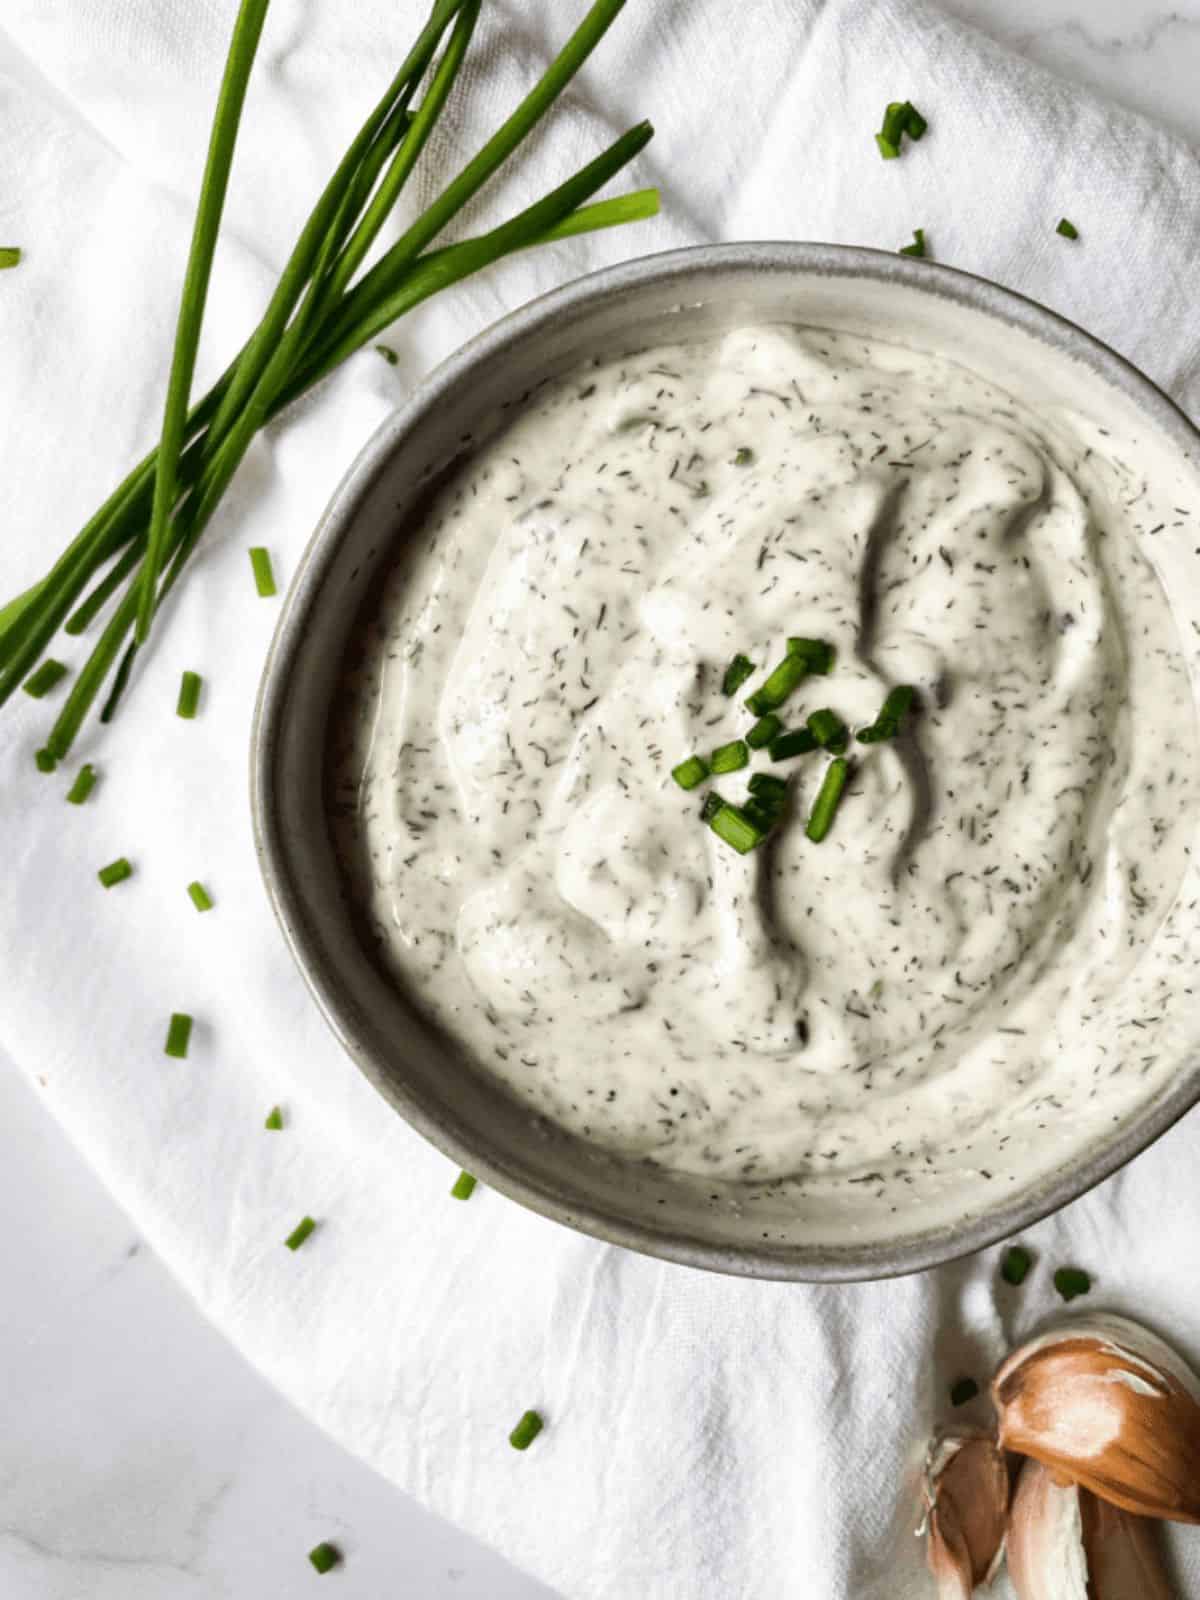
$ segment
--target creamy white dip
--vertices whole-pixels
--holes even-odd
[[[1192,511],[1165,505],[1091,424],[1039,412],[946,358],[844,333],[768,327],[592,365],[539,392],[447,481],[421,526],[406,532],[349,684],[351,715],[338,732],[336,827],[342,853],[387,965],[437,1025],[532,1109],[600,1145],[684,1171],[752,1181],[891,1181],[951,1164],[984,1170],[1011,1138],[1051,1141],[1063,1157],[1170,1079],[1189,1040],[1170,1012],[1195,945],[1195,912],[1177,906],[1197,798],[1198,752],[1193,697],[1170,610],[1146,552],[1153,533]],[[828,758],[820,752],[776,767],[762,750],[747,769],[685,794],[670,777],[678,761],[742,736],[754,720],[743,703],[799,633],[837,646],[834,672],[807,680],[780,713],[788,727],[829,705],[855,729],[873,721],[890,686],[916,685],[921,707],[899,741],[851,746],[853,775],[829,838],[814,845],[803,826]],[[710,787],[736,803],[759,770],[791,778],[790,814],[764,847],[739,857],[697,817]],[[721,693],[722,672],[739,651],[760,669],[732,700]]]

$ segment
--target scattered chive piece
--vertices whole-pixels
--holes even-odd
[[[848,740],[848,730],[845,723],[830,708],[823,708],[811,714],[807,720],[808,728],[816,740],[822,747],[837,752],[844,750]]]
[[[800,637],[790,637],[788,641],[788,654],[800,656],[804,660],[810,673],[826,675],[832,670],[836,657],[835,647],[828,642]]]
[[[1079,240],[1079,230],[1071,221],[1064,217],[1057,224],[1056,232],[1061,236],[1070,240]]]
[[[326,1574],[341,1561],[341,1555],[338,1549],[328,1542],[322,1542],[309,1552],[308,1559],[317,1572],[322,1575]]]
[[[729,844],[740,854],[747,854],[762,842],[765,832],[740,809],[725,803],[711,820],[709,826],[723,841]]]
[[[709,765],[699,756],[693,755],[672,769],[671,775],[676,783],[687,792],[694,789],[709,776]]]
[[[389,346],[381,344],[377,344],[374,348],[380,356],[384,358],[387,363],[392,366],[396,366],[400,360],[397,352]]]
[[[909,101],[905,105],[906,113],[905,130],[911,140],[918,141],[923,137],[928,128],[928,122],[918,110]]]
[[[759,772],[750,779],[749,788],[751,793],[767,801],[782,804],[786,798],[789,786],[787,780],[771,774]]]
[[[768,713],[759,719],[745,735],[745,742],[752,749],[758,749],[768,746],[783,730],[783,721],[773,713]]]
[[[791,695],[803,680],[809,669],[803,657],[799,654],[789,653],[771,673],[758,690],[747,699],[746,706],[757,716],[778,709]]]
[[[315,1221],[306,1215],[284,1241],[286,1247],[293,1252],[299,1249],[311,1235],[316,1227]]]
[[[744,655],[739,653],[731,661],[724,674],[722,685],[722,693],[731,698],[741,686],[756,670],[755,664]]]
[[[752,825],[760,830],[764,837],[772,832],[780,820],[781,808],[752,795],[741,808],[742,814]]]
[[[923,228],[915,228],[913,235],[913,242],[900,248],[898,253],[917,258],[924,258],[927,253],[925,232]]]
[[[1081,1269],[1068,1267],[1058,1269],[1053,1277],[1054,1286],[1064,1301],[1068,1302],[1077,1297],[1089,1293],[1091,1286],[1091,1280],[1089,1274]]]
[[[810,730],[804,728],[784,733],[772,741],[769,748],[770,760],[777,762],[787,760],[797,756],[809,753],[818,748],[818,742]]]
[[[1015,1286],[1022,1284],[1028,1274],[1032,1264],[1032,1258],[1028,1250],[1020,1246],[1013,1246],[1005,1253],[1001,1265],[1001,1275],[1006,1282]]]
[[[951,1388],[950,1393],[951,1404],[955,1407],[960,1407],[976,1397],[979,1392],[979,1385],[973,1378],[965,1377],[956,1381]]]
[[[39,699],[44,697],[67,675],[68,669],[64,664],[52,658],[46,658],[24,682],[22,686],[25,692],[32,697]]]
[[[465,1171],[461,1171],[450,1192],[453,1198],[464,1201],[469,1199],[477,1186],[477,1178]]]
[[[748,447],[739,447],[734,458],[734,464],[740,467],[751,465],[755,459],[755,454],[753,450]]]
[[[265,1129],[272,1131],[281,1131],[284,1126],[282,1112],[280,1106],[274,1106],[266,1117],[264,1124]]]
[[[744,768],[749,763],[749,751],[745,740],[735,740],[715,749],[710,758],[711,771],[715,775],[730,773]]]
[[[879,137],[886,143],[898,149],[907,126],[908,102],[890,102],[887,107]]]
[[[201,883],[194,881],[188,885],[187,892],[198,912],[205,912],[213,908],[214,903],[207,891]]]
[[[893,160],[898,158],[900,154],[900,148],[886,139],[881,133],[876,133],[875,140],[883,160]]]
[[[525,1412],[509,1436],[509,1441],[514,1450],[525,1451],[544,1428],[543,1418],[535,1411],[530,1410]]]
[[[96,774],[92,764],[85,764],[78,773],[66,797],[68,802],[75,805],[83,805],[90,795],[96,783]]]
[[[193,1019],[188,1013],[171,1013],[164,1050],[167,1056],[177,1059],[187,1058]]]
[[[98,878],[103,887],[107,889],[132,876],[133,869],[129,861],[122,856],[98,871]]]
[[[700,817],[702,822],[709,823],[726,804],[723,798],[713,790],[707,796],[701,810]]]
[[[35,761],[38,771],[45,773],[51,773],[55,771],[57,766],[57,757],[48,749],[42,748],[35,753]]]
[[[13,268],[20,264],[22,253],[20,247],[0,247],[0,270]]]
[[[857,737],[860,743],[871,744],[894,738],[899,734],[904,719],[914,704],[916,691],[911,686],[901,685],[890,691],[874,724],[859,731]]]
[[[264,598],[276,596],[277,590],[269,552],[263,547],[252,547],[249,553],[258,595]]]
[[[809,818],[806,831],[809,839],[814,842],[822,842],[828,834],[838,808],[849,774],[849,762],[843,758],[838,758],[830,762]]]
[[[193,671],[183,671],[176,710],[177,717],[188,719],[194,718],[197,712],[202,684],[201,676]]]

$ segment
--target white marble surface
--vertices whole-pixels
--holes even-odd
[[[200,1317],[76,1156],[11,1063],[0,1062],[0,1417],[0,1596],[10,1600],[280,1600],[313,1592],[305,1551],[324,1537],[338,1542],[348,1557],[329,1592],[350,1600],[411,1596],[424,1600],[533,1600],[550,1592],[391,1489],[291,1410]],[[1200,141],[1200,0],[951,0],[946,7],[1026,54]]]

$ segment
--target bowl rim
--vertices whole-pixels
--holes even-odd
[[[1105,1180],[1156,1141],[1200,1101],[1200,1059],[1192,1064],[1171,1089],[1138,1113],[1112,1142],[1025,1192],[938,1235],[869,1243],[860,1246],[719,1244],[561,1195],[554,1187],[464,1144],[455,1130],[377,1062],[340,1003],[339,986],[307,941],[307,912],[280,828],[274,766],[287,712],[292,669],[343,535],[398,440],[476,365],[588,303],[635,286],[708,282],[749,269],[776,274],[874,280],[913,288],[1008,324],[1080,362],[1134,404],[1194,467],[1200,462],[1200,433],[1177,403],[1130,361],[1065,316],[1010,288],[957,268],[865,247],[813,242],[757,241],[693,246],[645,255],[584,275],[530,300],[478,332],[434,368],[375,430],[340,481],[303,553],[282,606],[260,680],[250,739],[250,801],[255,850],[272,912],[305,983],[342,1047],[394,1111],[452,1160],[519,1204],[586,1234],[662,1260],[736,1276],[787,1281],[844,1282],[892,1278],[946,1264],[1003,1241],[1066,1206]]]

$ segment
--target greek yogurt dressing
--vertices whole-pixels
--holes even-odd
[[[1169,607],[1142,547],[1147,534],[1192,512],[1155,503],[1153,491],[1082,418],[1041,415],[944,357],[846,333],[770,326],[593,364],[542,390],[449,480],[403,547],[347,681],[347,716],[336,731],[334,825],[340,853],[389,969],[451,1038],[532,1109],[601,1146],[713,1179],[844,1183],[1001,1161],[1010,1139],[1041,1141],[1062,1157],[1169,1081],[1191,1039],[1172,1004],[1196,949],[1196,914],[1180,903],[1200,771],[1192,690]],[[775,767],[761,751],[747,769],[685,795],[669,776],[679,760],[743,735],[754,719],[743,703],[796,633],[832,641],[839,659],[829,678],[810,678],[780,712],[789,727],[826,704],[856,728],[873,721],[891,685],[915,684],[923,707],[898,742],[852,747],[854,773],[829,839],[813,845],[803,826],[828,758],[818,753]],[[741,858],[697,820],[710,787],[737,802],[758,770],[792,777],[790,814],[765,847]],[[761,669],[731,701],[720,693],[723,668],[741,650]]]

